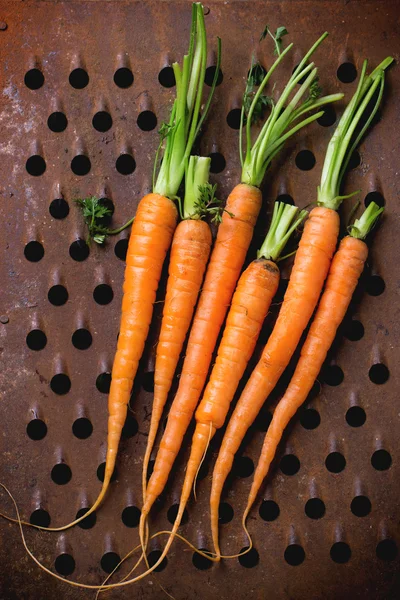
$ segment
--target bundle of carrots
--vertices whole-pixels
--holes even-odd
[[[242,167],[241,180],[228,197],[224,207],[216,198],[216,188],[209,183],[210,158],[191,155],[193,145],[209,109],[218,77],[220,62],[220,42],[215,76],[208,99],[202,104],[204,80],[207,62],[207,41],[202,4],[193,4],[189,49],[181,67],[175,62],[176,95],[168,123],[163,124],[153,172],[153,192],[141,199],[132,226],[127,254],[120,329],[108,405],[108,437],[104,481],[96,501],[85,515],[64,526],[46,530],[59,532],[78,523],[99,507],[110,485],[133,384],[148,334],[165,255],[171,250],[164,308],[156,354],[154,400],[142,474],[143,500],[139,531],[144,561],[149,538],[148,519],[151,508],[165,486],[193,415],[196,422],[177,515],[160,558],[137,577],[102,586],[90,586],[66,580],[48,570],[26,549],[40,567],[68,583],[90,589],[111,589],[137,581],[159,567],[174,540],[211,439],[225,422],[232,401],[246,369],[279,284],[279,260],[289,240],[305,222],[284,300],[273,330],[259,360],[243,390],[230,419],[214,466],[210,503],[211,528],[215,552],[210,559],[217,561],[221,558],[218,531],[219,504],[224,485],[243,438],[290,361],[311,318],[311,325],[289,386],[279,402],[266,436],[243,517],[243,526],[248,535],[246,520],[268,470],[286,426],[309,393],[345,314],[367,258],[365,239],[383,210],[372,202],[336,249],[340,224],[338,212],[341,202],[355,194],[342,195],[342,183],[351,155],[371,124],[382,98],[386,70],[393,60],[390,56],[368,75],[365,60],[357,88],[345,110],[328,145],[315,207],[309,213],[278,201],[274,205],[269,230],[255,258],[241,274],[263,199],[260,189],[268,166],[291,136],[323,115],[320,107],[343,98],[343,93],[321,97],[316,68],[311,57],[328,34],[324,33],[304,56],[276,99],[268,98],[263,93],[272,76],[293,46],[282,49],[283,26],[273,34],[267,27],[264,33],[272,36],[277,58],[264,76],[255,64],[250,67],[243,99],[239,135],[239,153]],[[153,471],[147,483],[149,462],[167,399],[189,328],[187,347],[178,389],[171,406],[166,427],[157,452]],[[106,236],[121,230],[108,230],[98,222],[106,214],[94,197],[79,202],[94,241],[102,244]],[[225,325],[208,382],[207,377],[225,318]],[[219,224],[213,248],[209,220]],[[263,121],[255,141],[251,130],[256,119]],[[176,199],[184,180],[183,202]],[[264,119],[266,105],[271,110]]]

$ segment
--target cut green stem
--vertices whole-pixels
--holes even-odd
[[[272,218],[268,233],[261,247],[257,253],[257,258],[264,258],[273,262],[277,262],[290,237],[307,215],[307,210],[300,211],[297,207],[281,202],[275,202],[273,212]]]
[[[199,209],[199,205],[201,201],[202,193],[202,188],[208,183],[211,160],[210,158],[195,156],[190,156],[185,177],[185,195],[183,205],[183,210],[182,219],[198,219],[203,217]]]
[[[384,210],[384,207],[379,207],[375,202],[371,202],[365,210],[360,218],[355,220],[354,224],[349,227],[349,235],[355,238],[359,239],[364,240],[376,223],[377,220]]]

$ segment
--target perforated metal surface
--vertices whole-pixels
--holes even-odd
[[[100,484],[96,472],[105,455],[107,393],[107,379],[98,375],[110,372],[118,329],[124,263],[120,258],[126,234],[100,248],[73,244],[86,234],[73,200],[90,193],[111,199],[115,208],[113,222],[120,223],[131,216],[142,193],[148,189],[157,139],[154,114],[159,124],[167,115],[173,91],[159,84],[159,72],[184,52],[190,23],[190,2],[7,2],[0,3],[0,82],[1,306],[0,311],[1,479],[14,493],[25,519],[50,516],[52,525],[64,524],[95,500]],[[205,570],[177,541],[158,580],[178,599],[191,598],[291,598],[395,598],[400,594],[399,567],[399,383],[398,238],[400,210],[398,206],[398,67],[390,71],[381,120],[360,147],[360,163],[347,177],[346,190],[360,189],[363,202],[369,192],[386,201],[386,216],[374,238],[368,268],[307,411],[296,417],[249,521],[257,553],[241,561],[233,560]],[[209,2],[206,20],[211,50],[219,33],[223,42],[223,78],[199,149],[206,154],[214,153],[214,178],[223,197],[239,179],[235,117],[250,59],[264,25],[286,25],[297,48],[279,71],[277,92],[303,53],[325,28],[332,34],[315,56],[325,91],[343,90],[348,100],[356,83],[341,83],[338,78],[351,79],[367,56],[373,65],[399,49],[398,2]],[[81,581],[100,584],[116,553],[122,557],[138,540],[135,510],[141,503],[140,473],[149,422],[154,346],[162,305],[156,304],[153,331],[131,401],[132,410],[119,453],[117,478],[91,529],[76,528],[61,535],[27,531],[30,547],[44,563]],[[265,204],[255,235],[255,249],[267,228],[267,208],[279,194],[289,194],[300,207],[314,201],[326,144],[333,129],[316,123],[289,145],[267,175],[263,189]],[[91,593],[73,589],[42,574],[24,553],[16,526],[0,522],[0,595],[3,600],[21,599],[81,598]],[[221,529],[222,547],[228,553],[239,551],[246,543],[239,522],[251,481],[250,476],[264,437],[271,400],[249,436],[226,491]],[[198,489],[198,501],[188,504],[188,521],[181,531],[199,547],[210,548],[208,496],[213,459],[212,452]],[[168,510],[177,501],[187,452],[183,453],[151,521],[152,530],[169,527]],[[164,596],[152,577],[133,588],[114,592],[115,598],[159,598]],[[99,111],[111,114],[112,124],[108,131],[96,131],[91,120]],[[75,175],[70,163],[78,154],[90,158],[89,174]],[[267,43],[258,57],[267,68],[271,63],[271,47]],[[272,327],[274,315],[268,316],[258,352]],[[102,114],[93,123],[104,130],[111,122]],[[11,503],[2,495],[0,507],[11,514]],[[85,171],[89,164],[80,158],[72,167]],[[213,442],[214,456],[220,440],[218,435]],[[161,80],[168,83],[168,71],[162,71]],[[159,540],[150,549],[160,550]]]

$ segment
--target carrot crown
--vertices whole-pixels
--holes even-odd
[[[355,238],[359,239],[364,240],[376,223],[377,220],[381,214],[384,210],[384,207],[379,207],[375,202],[371,202],[365,210],[360,218],[355,220],[354,224],[349,227],[349,235]]]
[[[289,239],[295,230],[305,218],[308,215],[306,210],[299,211],[297,207],[281,202],[275,202],[273,212],[272,218],[268,233],[260,249],[257,253],[257,258],[263,258],[277,262]]]
[[[346,108],[329,143],[324,163],[321,179],[321,183],[318,189],[318,204],[336,210],[338,209],[343,199],[350,197],[357,192],[344,196],[339,195],[343,177],[353,152],[371,123],[381,102],[384,86],[385,70],[393,61],[393,57],[388,57],[380,63],[370,75],[366,75],[367,65],[367,60],[364,61],[360,78],[356,91]],[[372,111],[370,109],[372,100]]]
[[[300,118],[311,110],[342,98],[344,94],[336,94],[323,97],[319,97],[321,91],[317,83],[317,69],[313,63],[307,64],[308,60],[328,34],[324,33],[315,43],[295,69],[276,104],[269,97],[268,102],[271,107],[270,112],[254,144],[251,138],[251,126],[260,106],[260,102],[264,97],[264,105],[266,97],[262,93],[272,74],[294,44],[291,44],[281,52],[281,42],[275,46],[278,57],[262,80],[247,112],[245,111],[250,88],[254,82],[254,65],[250,69],[242,106],[239,140],[239,148],[242,167],[242,182],[259,187],[263,179],[266,170],[274,156],[279,152],[286,140],[303,127],[322,116],[323,111],[314,114],[302,120]],[[246,117],[245,138],[245,157],[243,151],[242,130]],[[289,99],[297,84],[301,84],[297,92]],[[278,28],[274,38],[275,42],[279,32],[284,28]],[[302,99],[308,91],[307,98]]]
[[[218,77],[220,64],[220,41],[218,37],[218,59],[213,84],[201,117],[200,112],[207,59],[207,43],[203,7],[201,3],[194,3],[192,7],[192,22],[188,54],[183,57],[183,64],[182,69],[177,62],[172,65],[176,82],[176,97],[173,104],[169,121],[160,127],[160,142],[156,155],[153,172],[153,191],[171,198],[175,198],[184,175],[190,153],[195,139],[208,112]],[[158,159],[162,150],[162,161],[160,167]]]

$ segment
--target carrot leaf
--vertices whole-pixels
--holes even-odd
[[[384,207],[379,207],[375,202],[371,202],[365,210],[360,218],[355,220],[353,225],[348,228],[349,232],[349,235],[355,238],[363,240],[369,233],[376,223],[379,217],[382,213],[384,211]]]
[[[263,258],[277,262],[290,237],[308,214],[306,210],[299,211],[297,207],[281,202],[275,202],[273,212],[271,223],[266,237],[261,247],[257,253],[257,258]]]
[[[106,226],[106,220],[112,216],[112,210],[100,199],[94,196],[91,196],[83,199],[76,199],[75,202],[80,208],[88,230],[88,235],[87,242],[89,245],[92,240],[99,245],[103,244],[108,236],[117,234],[132,224],[134,217],[117,229],[111,229]]]

